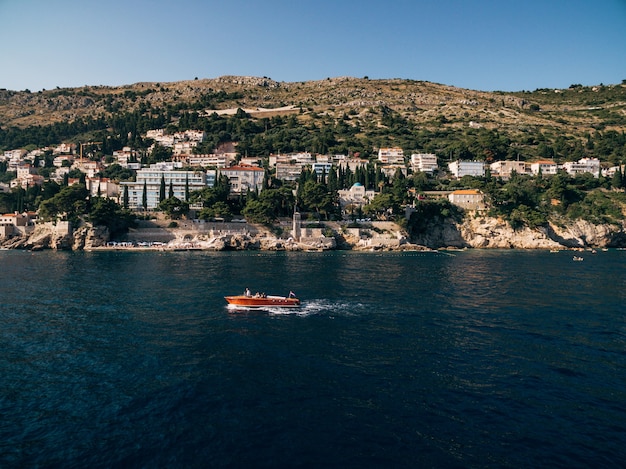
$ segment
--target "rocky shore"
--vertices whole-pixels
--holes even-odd
[[[146,250],[194,250],[217,251],[237,250],[292,251],[356,250],[367,251],[393,251],[477,248],[486,249],[564,249],[626,247],[626,226],[604,225],[595,225],[582,221],[572,222],[563,226],[550,225],[536,229],[526,228],[515,230],[507,223],[500,219],[485,217],[470,217],[459,223],[448,220],[430,225],[423,233],[410,237],[399,225],[388,222],[373,222],[357,226],[332,222],[324,223],[324,228],[300,240],[274,234],[288,231],[279,227],[270,228],[244,223],[238,224],[181,222],[176,227],[162,221],[143,222],[120,240],[111,241],[107,227],[85,225],[73,230],[49,223],[38,225],[31,234],[0,240],[0,247],[7,249],[24,249],[36,251],[46,249],[69,250],[112,250],[123,249]]]

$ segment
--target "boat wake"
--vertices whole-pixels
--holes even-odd
[[[315,315],[319,315],[334,316],[334,315],[345,316],[357,314],[362,311],[367,311],[366,305],[359,303],[337,302],[321,299],[315,299],[302,302],[300,307],[296,308],[268,307],[270,306],[252,307],[244,307],[230,304],[226,306],[228,310],[234,312],[265,312],[275,316],[298,316],[303,317]]]

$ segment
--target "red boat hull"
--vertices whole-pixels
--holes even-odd
[[[277,307],[295,308],[300,306],[300,299],[292,297],[272,296],[259,297],[253,296],[237,295],[235,296],[226,296],[225,299],[229,305],[231,305],[248,308]]]

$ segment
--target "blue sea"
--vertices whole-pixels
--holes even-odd
[[[447,253],[87,252],[0,251],[0,468],[42,468],[369,467],[498,468],[502,467],[617,468],[626,465],[626,251],[583,253],[584,262],[573,262],[571,252],[473,250]],[[231,311],[222,297],[243,292],[245,288],[270,294],[296,293],[304,303],[299,310]]]

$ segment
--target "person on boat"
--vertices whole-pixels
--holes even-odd
[[[250,288],[246,288],[244,292],[244,296],[249,297],[251,296],[251,293],[249,289]]]

